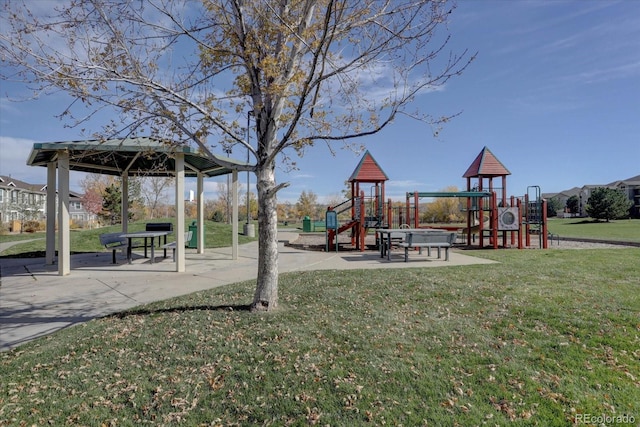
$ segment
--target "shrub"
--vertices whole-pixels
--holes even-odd
[[[37,231],[43,231],[45,228],[44,224],[39,221],[33,220],[28,220],[24,222],[22,226],[22,230],[27,233],[33,233]]]

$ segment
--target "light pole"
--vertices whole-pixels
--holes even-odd
[[[255,237],[255,229],[253,224],[251,224],[250,205],[250,172],[251,171],[247,170],[247,189],[246,212],[247,216],[246,223],[244,227],[244,235],[250,237]],[[250,162],[250,117],[254,115],[254,111],[250,110],[247,113],[247,145],[248,143],[247,151],[247,167]]]

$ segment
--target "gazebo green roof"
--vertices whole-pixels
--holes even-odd
[[[169,176],[175,173],[175,154],[180,153],[184,154],[185,164],[185,176],[195,177],[199,173],[209,177],[230,174],[234,165],[246,166],[246,162],[242,162],[226,157],[210,157],[202,154],[191,147],[182,145],[174,145],[169,142],[147,137],[137,137],[120,139],[67,141],[47,143],[35,143],[27,161],[27,165],[34,166],[46,166],[49,162],[54,161],[60,150],[69,151],[69,170],[120,176],[126,172],[132,176]]]

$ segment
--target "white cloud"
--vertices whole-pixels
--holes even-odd
[[[27,162],[34,143],[39,142],[31,139],[17,138],[0,135],[0,175],[10,176],[16,179],[32,184],[45,184],[47,181],[47,168],[38,166],[28,166]],[[86,174],[81,172],[72,172],[70,175],[70,187],[72,191],[81,192],[80,181],[84,178]]]
[[[26,162],[35,141],[28,139],[0,136],[0,175],[10,175],[17,179],[32,183],[43,183],[41,177],[46,177],[46,169],[27,166]],[[39,177],[38,182],[32,182],[33,177]]]

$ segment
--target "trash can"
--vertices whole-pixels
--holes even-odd
[[[303,219],[302,224],[303,222],[303,232],[311,232],[311,220],[309,216],[305,216]]]
[[[198,247],[197,242],[198,244],[198,232],[197,221],[193,221],[189,227],[188,226],[188,231],[192,232],[191,237],[191,238],[186,244],[188,248],[196,248]]]

